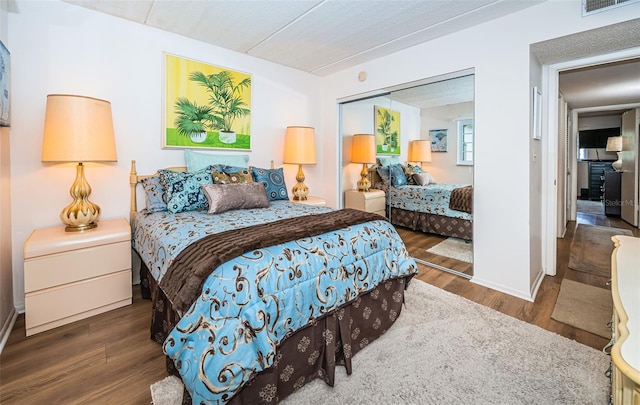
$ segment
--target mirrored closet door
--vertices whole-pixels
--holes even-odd
[[[372,187],[385,190],[387,202],[387,215],[395,226],[416,261],[469,278],[473,275],[472,211],[474,131],[474,75],[472,70],[435,78],[427,79],[391,89],[381,89],[361,98],[340,103],[340,129],[342,137],[343,161],[341,167],[341,180],[345,190],[357,189],[356,183],[360,178],[361,164],[351,163],[351,142],[354,134],[371,134],[375,136],[377,164],[401,164],[409,187],[404,187],[403,180],[396,184],[383,184],[376,170],[371,170]],[[409,152],[411,141],[427,140],[431,147],[429,153],[418,154]],[[380,110],[392,116],[391,127],[382,125]],[[416,177],[415,171],[425,172]],[[429,184],[415,184],[415,178],[420,182]],[[409,161],[410,157],[422,161]]]

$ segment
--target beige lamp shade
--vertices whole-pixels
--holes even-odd
[[[110,101],[102,100],[83,96],[54,94],[47,96],[42,154],[42,162],[113,162],[117,160]]]
[[[374,135],[370,134],[354,134],[352,140],[352,145],[351,162],[355,163],[372,164],[376,162],[376,148]]]
[[[283,163],[288,164],[316,164],[315,137],[315,133],[314,128],[310,127],[296,126],[290,126],[286,128],[285,139],[285,148],[284,152]]]
[[[413,162],[431,162],[431,142],[428,140],[414,140],[409,143],[408,161]]]
[[[613,137],[609,137],[607,140],[606,151],[615,152],[623,151],[622,150],[622,136],[617,136]]]

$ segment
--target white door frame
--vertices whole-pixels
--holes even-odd
[[[557,188],[558,150],[557,146],[558,138],[558,111],[559,75],[561,71],[627,59],[640,57],[640,48],[632,48],[623,51],[549,65],[544,65],[542,70],[543,102],[542,110],[546,117],[543,121],[542,158],[543,169],[542,202],[543,240],[542,245],[542,262],[546,275],[556,275],[557,248],[556,244],[557,224]],[[619,109],[624,106],[609,106],[610,109]],[[605,106],[591,110],[606,110]],[[577,122],[573,122],[574,131],[576,130]],[[575,166],[571,171],[575,173]]]

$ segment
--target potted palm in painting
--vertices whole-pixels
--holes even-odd
[[[232,127],[235,120],[236,119],[249,114],[250,110],[241,97],[243,89],[249,87],[251,83],[251,78],[245,78],[238,83],[234,83],[233,73],[224,70],[217,73],[208,75],[198,71],[191,73],[188,79],[199,84],[205,88],[209,96],[209,105],[211,110],[209,119],[212,127],[219,131],[219,138],[221,142],[229,144],[236,142],[236,134]]]
[[[376,131],[378,135],[377,140],[377,152],[382,153],[399,154],[399,113],[385,108],[376,106],[375,109],[375,123]]]
[[[209,106],[201,106],[183,97],[176,99],[175,108],[176,116],[175,123],[178,133],[185,136],[189,136],[194,143],[201,143],[205,141],[207,136],[207,128],[212,120],[212,108]]]

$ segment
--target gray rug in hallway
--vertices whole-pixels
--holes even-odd
[[[388,332],[353,357],[353,375],[347,376],[343,367],[337,367],[335,387],[330,387],[320,380],[314,380],[283,401],[285,405],[314,404],[445,404],[607,404],[610,385],[605,373],[609,366],[609,357],[599,351],[540,328],[518,320],[415,279],[410,284],[406,294],[406,304],[398,320]]]
[[[610,290],[605,289],[574,281],[566,279],[563,279],[558,297],[552,315],[552,319],[609,339],[613,333],[607,325],[611,320],[613,309],[613,302]]]
[[[584,224],[578,224],[570,249],[570,257],[568,267],[574,270],[606,277],[611,277],[611,257],[614,247],[611,237],[615,235],[626,235],[633,236],[632,232],[628,230],[616,228]]]

